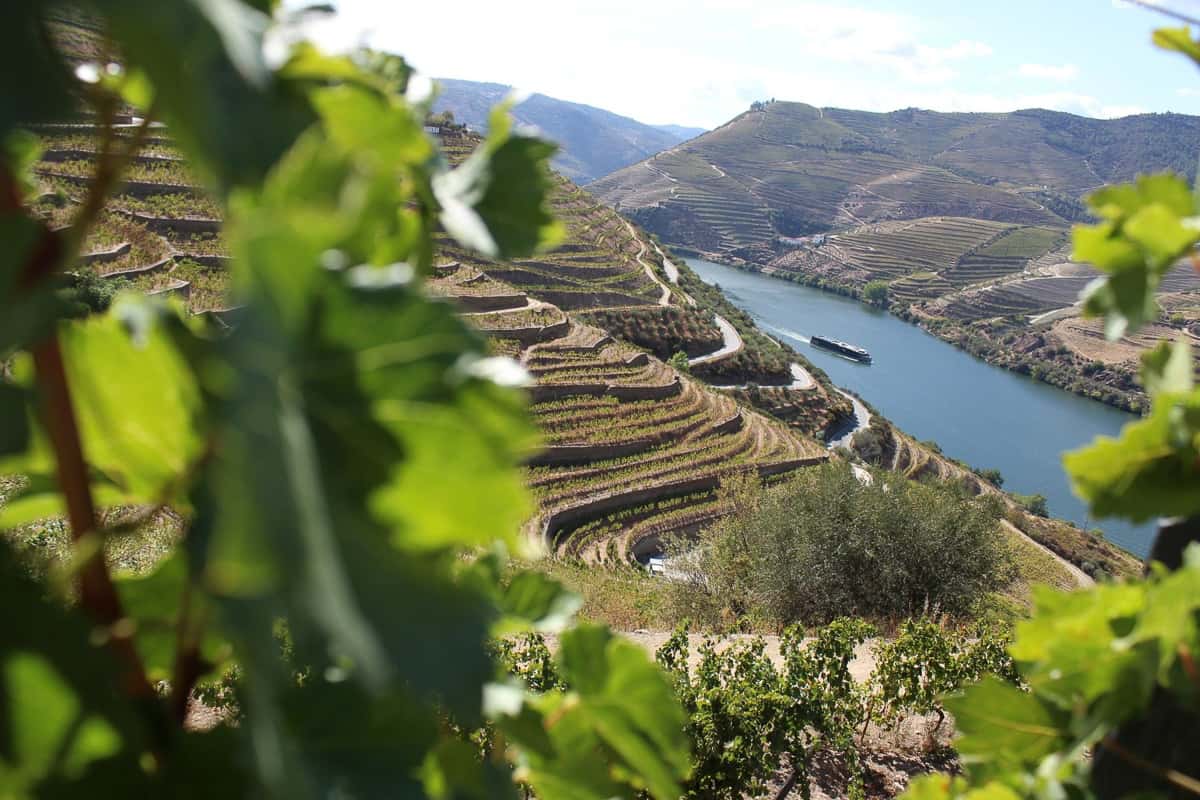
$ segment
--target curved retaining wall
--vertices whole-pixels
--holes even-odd
[[[200,254],[178,253],[178,258],[191,261],[207,269],[218,269],[227,270],[232,263],[232,258],[227,256]]]
[[[649,400],[670,398],[679,394],[682,389],[682,383],[677,375],[670,383],[658,385],[638,385],[622,386],[602,383],[535,385],[529,389],[532,402],[537,403],[563,399],[574,396],[610,396],[622,400]]]
[[[479,328],[481,333],[490,337],[516,340],[524,347],[541,342],[562,337],[568,332],[570,324],[569,320],[564,319],[551,325],[509,329],[493,329]]]
[[[657,443],[655,437],[645,437],[637,439],[606,444],[588,445],[564,445],[548,446],[538,455],[526,462],[531,467],[572,466],[628,456],[645,450]]]
[[[538,529],[544,542],[553,543],[565,527],[577,527],[609,513],[633,506],[638,506],[700,491],[712,491],[719,487],[721,474],[716,472],[710,474],[645,488],[608,495],[551,513],[543,518]],[[759,476],[764,477],[822,463],[828,460],[827,454],[815,457],[801,458],[756,466]]]
[[[203,191],[198,187],[180,184],[158,183],[133,180],[125,180],[120,183],[120,193],[136,197],[144,197],[163,194],[185,194],[198,195]],[[89,186],[93,180],[92,176],[68,175],[57,173],[52,171],[35,169],[36,174],[61,180],[81,186]]]
[[[108,279],[114,278],[121,279],[133,279],[162,271],[173,263],[173,256],[168,256],[163,259],[150,265],[106,273],[102,277]]]
[[[528,299],[525,294],[514,294],[510,295],[457,295],[449,297],[462,311],[471,312],[486,312],[518,309],[527,305]]]
[[[218,233],[221,229],[222,221],[218,219],[212,219],[188,217],[180,218],[161,217],[139,212],[123,211],[122,214],[142,224],[155,233],[166,234]]]
[[[71,148],[45,150],[40,156],[40,160],[47,162],[56,162],[80,160],[93,160],[101,154],[90,150]],[[185,163],[184,159],[171,157],[137,154],[129,158],[132,162],[145,165],[170,164],[181,164]]]
[[[131,244],[126,242],[104,251],[96,251],[86,254],[80,256],[79,261],[81,264],[88,265],[99,263],[103,263],[115,260],[129,253],[131,249]]]

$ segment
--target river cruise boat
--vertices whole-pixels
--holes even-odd
[[[866,363],[870,363],[872,358],[869,352],[862,348],[842,341],[814,335],[810,340],[812,345],[834,352],[852,359]]]

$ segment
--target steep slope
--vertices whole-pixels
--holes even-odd
[[[797,103],[760,104],[716,130],[594,183],[591,190],[671,242],[711,251],[774,246],[776,237],[792,237],[886,221],[951,216],[1024,224],[1063,225],[1081,215],[1077,197],[1086,190],[1152,169],[1172,168],[1193,175],[1200,148],[1200,118],[1171,114],[1142,115],[1115,120],[1097,120],[1041,110],[985,114],[941,113],[912,109],[882,113],[817,108]]]
[[[654,126],[594,107],[534,93],[513,109],[513,115],[518,123],[535,126],[548,138],[559,144],[562,150],[554,160],[556,170],[582,185],[700,134],[703,130],[671,125]],[[490,109],[512,91],[511,86],[452,79],[438,79],[441,91],[435,105],[436,112],[451,111],[457,121],[478,130],[486,129]]]
[[[857,296],[871,283],[876,301],[990,362],[1115,405],[1136,410],[1145,400],[1135,380],[1139,355],[1161,338],[1200,336],[1200,274],[1181,266],[1161,285],[1158,298],[1166,310],[1156,336],[1105,346],[1095,325],[1079,319],[1078,294],[1097,273],[1087,265],[1071,262],[1068,227],[1088,217],[1080,197],[1095,188],[1164,169],[1193,177],[1200,148],[1200,118],[1174,114],[1147,114],[1106,121],[1037,109],[1009,113],[951,114],[909,109],[884,114],[783,103],[760,104],[720,128],[592,184],[588,189],[666,239],[721,261]]]

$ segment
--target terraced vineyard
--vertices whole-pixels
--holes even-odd
[[[681,374],[645,352],[618,342],[599,328],[575,322],[556,307],[510,293],[512,307],[467,316],[489,334],[518,343],[515,352],[536,383],[530,389],[534,418],[545,435],[545,448],[529,460],[529,482],[540,508],[527,531],[559,557],[579,558],[591,564],[625,560],[647,553],[647,543],[670,535],[691,533],[697,524],[719,517],[713,494],[725,476],[748,471],[774,476],[828,459],[824,447]],[[455,262],[430,283],[434,292],[472,303],[474,295],[455,295],[460,286],[471,287],[477,271]]]
[[[119,187],[110,206],[115,210],[102,217],[89,235],[79,272],[102,278],[115,289],[124,286],[152,294],[172,294],[183,298],[191,312],[220,314],[229,310],[227,275],[223,268],[228,257],[220,236],[220,211],[205,195],[172,146],[169,136],[159,128],[146,137],[151,153],[140,155],[130,167],[128,180]],[[42,193],[34,206],[52,225],[65,226],[93,181],[97,129],[89,124],[47,126],[40,130],[44,156],[35,173]],[[116,135],[123,138],[133,136],[133,124],[117,127]]]
[[[544,432],[545,449],[529,458],[529,483],[539,504],[528,531],[556,554],[601,564],[645,554],[646,543],[676,532],[689,533],[727,510],[717,506],[714,492],[726,476],[748,472],[776,476],[829,458],[822,445],[667,366],[662,360],[583,321],[584,316],[609,321],[659,319],[649,334],[696,357],[722,349],[724,342],[712,314],[666,279],[663,255],[651,253],[650,242],[618,215],[566,180],[556,180],[551,205],[566,227],[566,241],[552,252],[516,262],[494,263],[441,240],[437,273],[427,281],[428,291],[456,304],[464,316],[493,342],[494,352],[520,360],[534,381],[530,390],[535,420]],[[176,294],[195,314],[210,313],[223,320],[232,305],[220,213],[174,150],[167,130],[152,129],[147,151],[135,161],[107,216],[93,229],[78,273],[110,291],[128,288],[152,294]],[[36,207],[55,225],[66,225],[93,181],[97,129],[81,124],[42,129],[44,156],[36,171],[42,192]],[[466,158],[477,139],[453,130],[441,139],[446,155],[454,163]],[[132,136],[132,128],[121,128],[116,135]]]

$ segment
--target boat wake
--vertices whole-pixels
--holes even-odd
[[[779,327],[760,321],[759,324],[768,329],[786,338],[806,344],[810,344],[810,338],[792,330]]]

